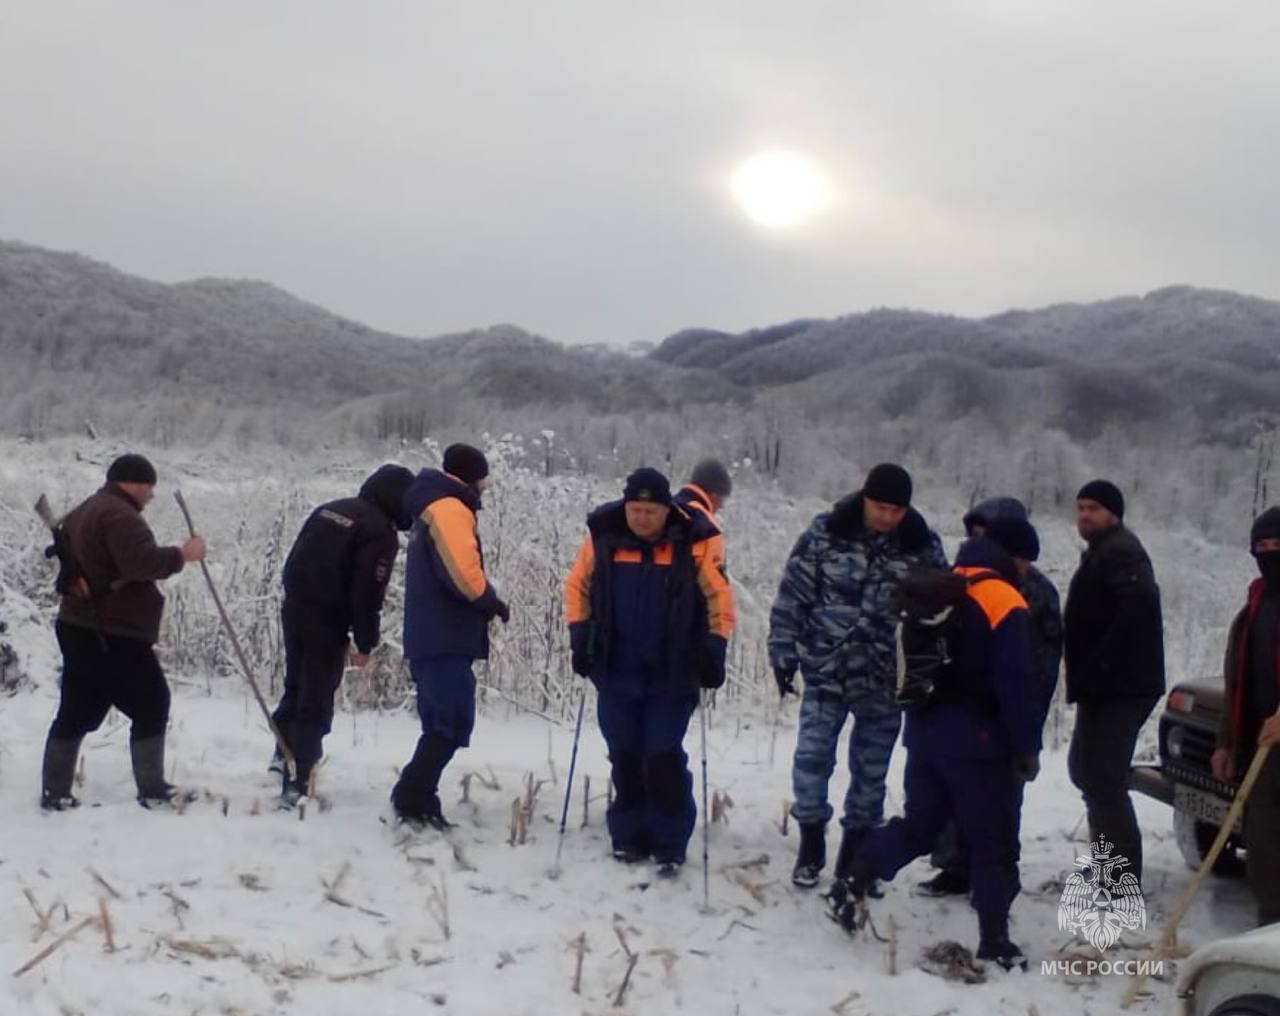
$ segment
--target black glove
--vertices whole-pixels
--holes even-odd
[[[726,640],[719,635],[709,634],[702,640],[698,670],[700,687],[713,690],[720,688],[726,681],[725,661],[726,651]]]
[[[795,667],[776,666],[773,668],[775,680],[779,689],[780,697],[784,698],[789,694],[797,694],[794,684],[796,671]]]
[[[590,677],[593,668],[594,658],[590,626],[588,622],[578,622],[570,625],[571,666],[574,673],[582,677]]]
[[[1014,759],[1013,766],[1015,776],[1020,783],[1029,783],[1035,780],[1040,770],[1039,754],[1019,755]]]
[[[502,600],[497,597],[491,617],[496,617],[504,624],[508,623],[510,619],[510,607]]]

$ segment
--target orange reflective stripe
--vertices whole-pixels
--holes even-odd
[[[592,539],[588,534],[579,550],[565,582],[565,615],[568,623],[590,620],[591,612],[590,590],[595,566],[594,545]]]
[[[612,559],[614,563],[639,564],[643,562],[643,553],[641,549],[631,547],[623,548],[615,548]],[[662,566],[670,566],[673,561],[673,547],[669,540],[654,546],[652,553],[653,563]]]
[[[723,527],[713,509],[709,507],[713,502],[709,493],[701,487],[692,483],[687,483],[684,488],[696,494],[698,499],[690,502],[689,507],[694,508],[712,522],[715,527],[723,533]]]
[[[968,594],[982,609],[992,629],[996,628],[1011,611],[1018,609],[1028,609],[1025,599],[1015,587],[1003,579],[992,579],[975,583],[968,588]],[[968,577],[992,571],[986,568],[958,567],[953,570],[958,574]]]
[[[485,593],[487,586],[476,537],[476,519],[474,513],[457,497],[445,497],[430,503],[424,510],[421,517],[426,525],[434,546],[452,582],[460,594],[473,602]]]
[[[736,620],[732,591],[719,562],[714,555],[708,539],[695,544],[692,549],[699,586],[706,601],[709,631],[728,640],[732,634]]]

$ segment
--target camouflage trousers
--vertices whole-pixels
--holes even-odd
[[[793,795],[792,816],[801,824],[827,824],[834,812],[828,801],[828,783],[834,771],[840,733],[850,713],[855,718],[848,746],[849,785],[844,799],[842,828],[858,830],[878,825],[883,821],[886,779],[890,758],[902,724],[901,710],[872,689],[843,692],[806,687],[800,707],[799,730],[792,771]]]

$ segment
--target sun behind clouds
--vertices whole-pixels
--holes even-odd
[[[832,195],[831,186],[819,168],[809,160],[794,152],[786,150],[770,150],[751,156],[734,169],[731,179],[731,191],[736,202],[755,224],[772,229],[781,229],[797,226],[810,219],[830,204]]]

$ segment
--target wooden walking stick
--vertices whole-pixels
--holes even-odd
[[[1121,1008],[1127,1009],[1135,1000],[1144,985],[1148,975],[1141,972],[1166,956],[1175,941],[1178,926],[1210,870],[1216,862],[1240,815],[1268,757],[1271,745],[1263,745],[1258,747],[1214,842],[1204,857],[1199,869],[1168,919],[1162,936],[1132,977],[1122,999]]]
[[[256,682],[247,658],[218,593],[206,563],[202,559],[200,566],[224,628],[230,640],[242,670],[285,762],[290,781],[296,779],[296,762],[293,754],[276,724]],[[191,514],[180,490],[175,490],[174,496],[187,524],[190,534],[194,537],[196,533]]]

